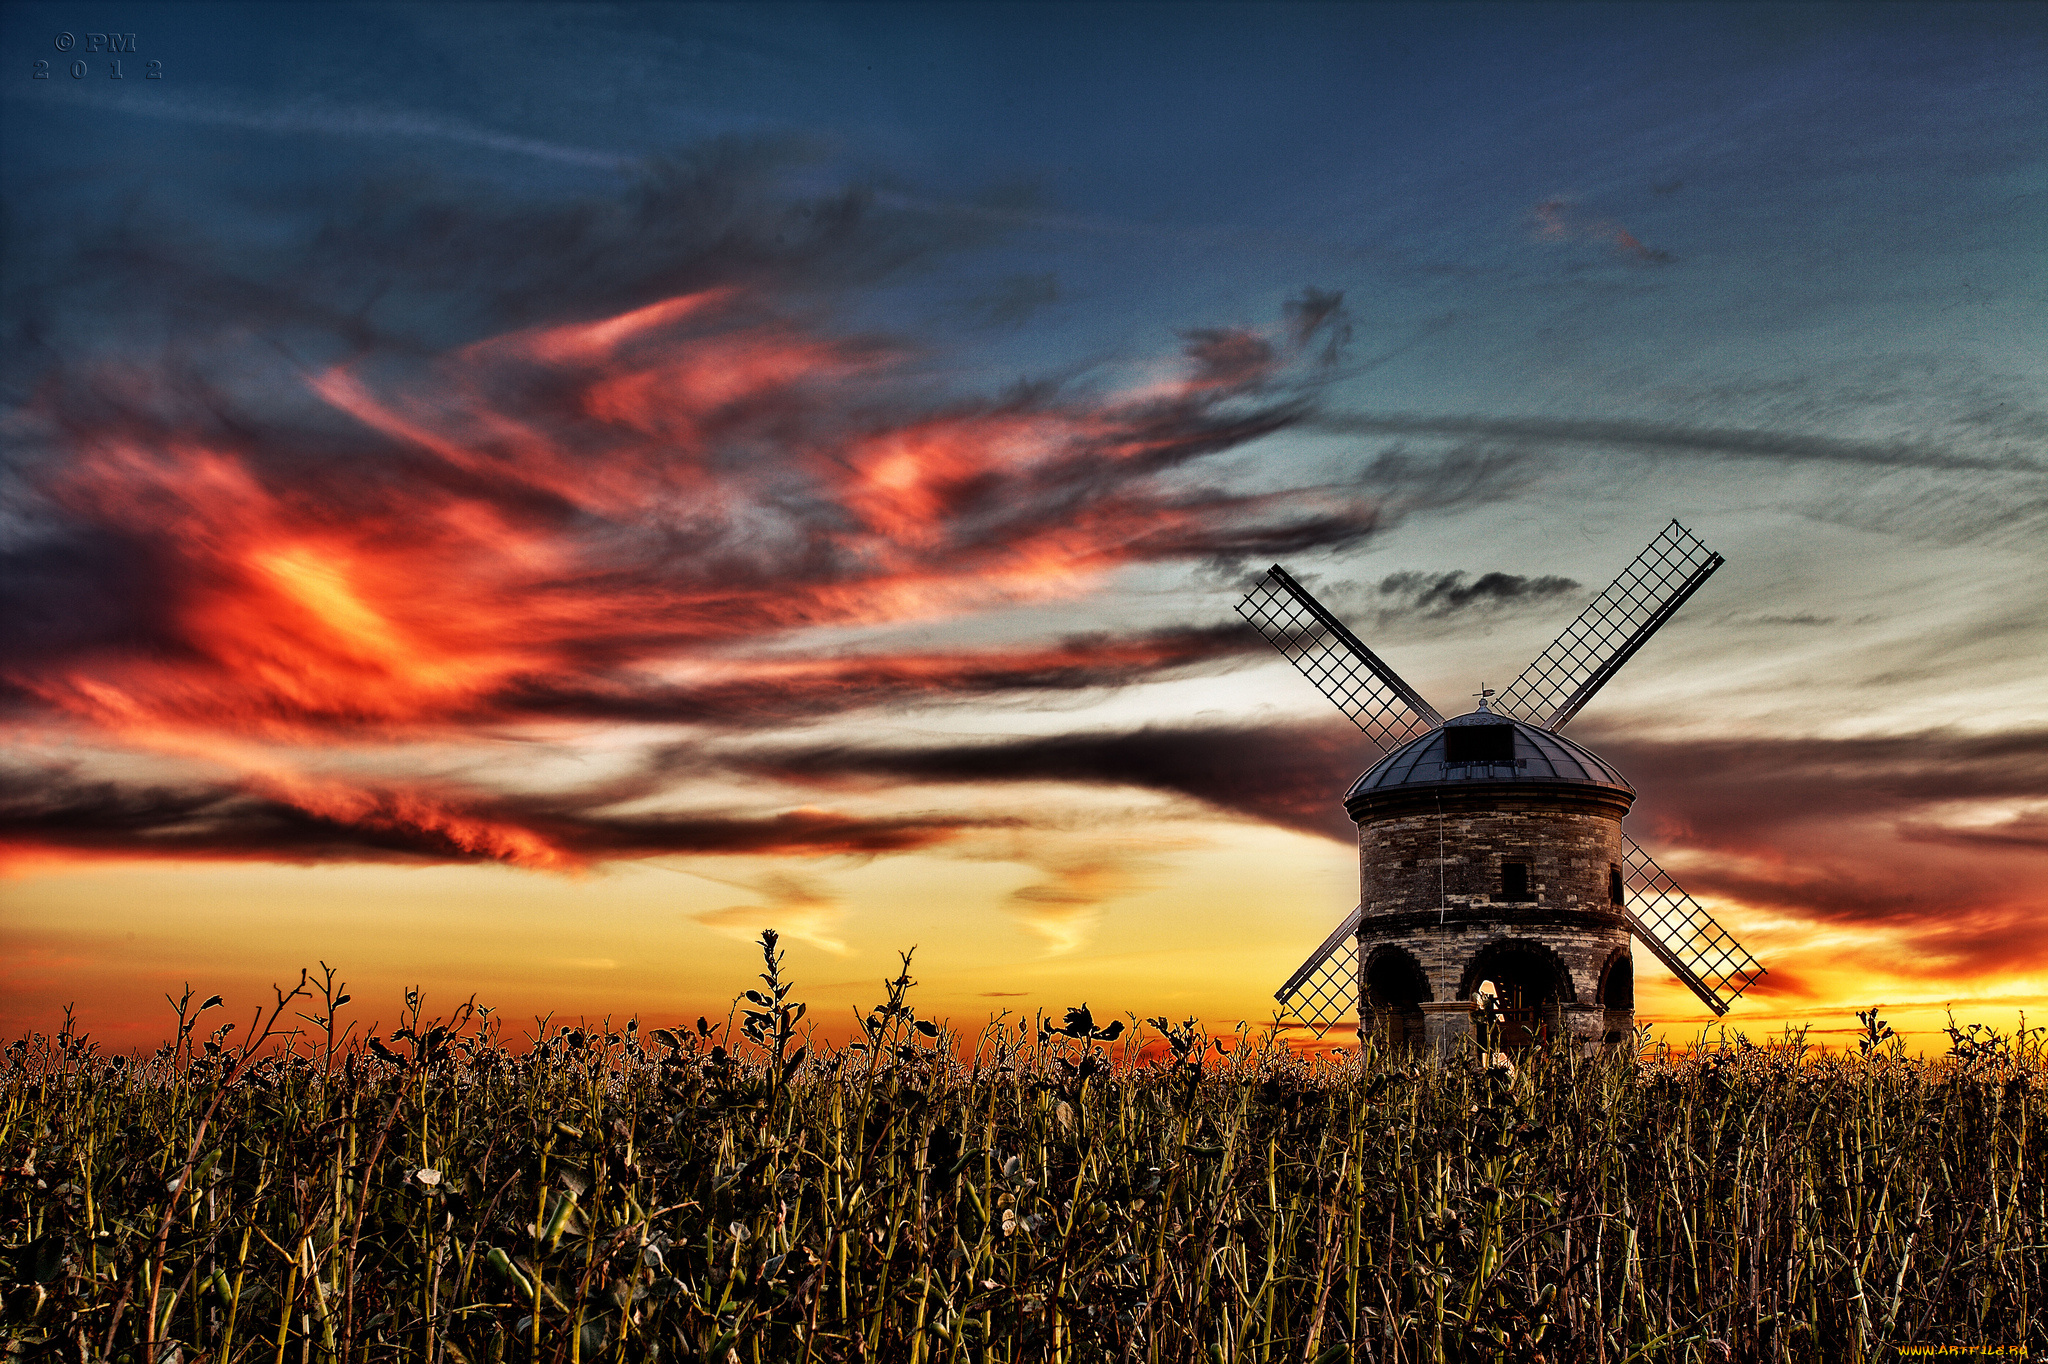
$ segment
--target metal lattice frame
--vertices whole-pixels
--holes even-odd
[[[1278,565],[1274,565],[1236,609],[1351,719],[1383,753],[1442,724],[1443,717]]]
[[[1362,919],[1362,905],[1354,910],[1274,995],[1283,1012],[1282,1022],[1308,1028],[1318,1040],[1339,1023],[1356,1020],[1360,995],[1359,962],[1356,935]]]
[[[1493,704],[1493,708],[1521,720],[1540,723],[1553,732],[1565,725],[1724,561],[1675,519]]]
[[[1624,833],[1626,911],[1633,933],[1717,1015],[1721,1015],[1766,970],[1640,847]]]

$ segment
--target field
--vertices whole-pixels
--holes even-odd
[[[866,1043],[816,1048],[768,939],[762,980],[731,1018],[685,1030],[547,1028],[535,1046],[475,1006],[433,1021],[413,997],[399,1028],[368,1041],[339,1021],[347,1000],[329,972],[237,1027],[187,995],[174,1041],[149,1058],[108,1057],[70,1030],[18,1040],[5,1053],[0,1210],[7,1348],[12,1356],[126,1361],[788,1361],[1883,1360],[1917,1344],[2048,1352],[2043,1057],[2039,1030],[1955,1029],[1948,1057],[1909,1057],[1873,1013],[1858,1051],[1822,1055],[1795,1036],[1675,1054],[1469,1053],[1438,1063],[1371,1053],[1315,1059],[1163,1019],[1001,1018],[967,1038],[916,1015],[909,962],[865,1021]]]

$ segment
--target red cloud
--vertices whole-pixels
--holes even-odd
[[[373,376],[368,368],[333,367],[311,379],[316,393],[360,426],[345,437],[288,430],[238,438],[145,420],[140,401],[71,431],[70,459],[42,487],[70,530],[146,562],[157,601],[154,647],[40,651],[4,671],[15,690],[131,740],[167,732],[295,737],[366,729],[390,733],[518,715],[523,698],[715,691],[739,683],[768,693],[936,682],[973,672],[981,662],[922,658],[826,664],[750,660],[746,652],[794,630],[939,616],[993,603],[1077,593],[1105,571],[1127,563],[1358,539],[1376,523],[1373,504],[1352,491],[1309,488],[1257,496],[1225,495],[1166,477],[1187,462],[1285,426],[1301,412],[1300,392],[1275,388],[1291,354],[1254,337],[1197,336],[1186,378],[1125,395],[919,405],[896,373],[902,357],[876,342],[809,335],[726,289],[680,297],[594,322],[531,329],[465,347],[417,372]],[[659,663],[661,683],[636,670]]]

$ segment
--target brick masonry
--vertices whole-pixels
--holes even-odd
[[[1602,786],[1503,782],[1369,793],[1346,806],[1359,825],[1362,917],[1358,938],[1363,1011],[1390,1040],[1447,1047],[1472,1031],[1473,993],[1481,980],[1520,979],[1539,1000],[1535,1015],[1546,1032],[1592,1043],[1621,1041],[1634,1026],[1631,936],[1619,907],[1610,901],[1610,875],[1623,861],[1620,822],[1633,798],[1629,792]],[[1503,901],[1503,863],[1522,863],[1527,869],[1526,899]]]

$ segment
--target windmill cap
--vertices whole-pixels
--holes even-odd
[[[1582,785],[1608,788],[1633,795],[1635,790],[1616,769],[1583,747],[1538,726],[1482,709],[1447,720],[1444,725],[1395,749],[1361,776],[1347,793],[1346,800],[1417,787],[1454,788],[1481,784]],[[1505,735],[1484,731],[1505,729]]]

